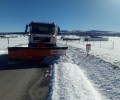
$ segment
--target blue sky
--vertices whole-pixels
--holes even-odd
[[[119,31],[120,33],[120,0],[0,0],[0,32],[15,32],[24,31],[26,23],[28,23],[33,20],[33,21],[46,22],[53,22],[53,21],[63,30],[76,30],[74,29],[81,30],[102,30],[115,31]]]

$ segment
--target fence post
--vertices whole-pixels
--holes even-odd
[[[7,37],[8,45],[9,48],[9,37]]]

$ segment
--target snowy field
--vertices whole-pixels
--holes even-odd
[[[3,53],[7,53],[7,49],[8,47],[19,46],[23,46],[27,44],[28,42],[28,36],[19,35],[14,35],[16,36],[18,37],[14,38],[9,38],[9,41],[8,38],[0,38],[0,53],[5,54]],[[10,37],[15,36],[13,35],[11,36],[12,35],[9,35],[5,37]]]
[[[90,41],[89,42],[79,41],[67,41],[69,42],[64,41],[64,42],[62,41],[60,42],[69,46],[73,46],[78,48],[82,48],[84,51],[85,53],[86,51],[86,46],[87,42],[89,44],[91,44],[91,49],[90,54],[91,54],[100,58],[106,61],[107,62],[109,62],[115,66],[113,67],[119,67],[120,69],[120,52],[119,54],[120,48],[120,37],[109,37],[109,41],[92,41],[94,42]]]
[[[57,43],[58,46],[68,46],[67,54],[59,59],[55,61],[55,64],[51,66],[51,80],[49,93],[48,98],[48,100],[99,100],[120,100],[120,56],[119,52],[120,48],[119,43],[120,45],[120,38],[118,37],[109,37],[109,41],[104,42],[102,41],[93,42],[75,41],[68,41],[68,42],[60,40],[60,37]],[[18,36],[18,38],[10,38],[9,42],[9,46],[25,46],[28,42],[27,35],[26,37],[22,36]],[[6,38],[4,39],[0,39],[0,53],[2,54],[7,53],[8,42]],[[90,43],[92,47],[91,48],[90,55],[86,56],[86,43]],[[35,88],[41,88],[39,86]]]

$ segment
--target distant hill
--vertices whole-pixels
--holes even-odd
[[[73,35],[86,36],[119,36],[120,38],[120,32],[104,31],[96,30],[85,31],[79,30],[61,30],[60,33],[60,35]],[[28,34],[24,32],[0,32],[0,35],[15,34],[20,35]]]
[[[23,32],[0,32],[0,35],[7,35],[12,34],[19,35],[23,35],[27,33]]]
[[[85,35],[90,36],[120,36],[120,32],[104,31],[94,30],[87,31],[83,31],[79,30],[70,31],[64,30],[66,31],[61,31],[60,34],[63,35],[74,35],[87,36]]]

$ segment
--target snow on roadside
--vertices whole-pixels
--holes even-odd
[[[59,43],[66,44],[66,46],[71,46],[79,48],[81,48],[85,51],[83,52],[86,52],[86,45],[87,43],[91,44],[91,49],[90,54],[94,55],[106,61],[107,62],[108,62],[114,65],[115,66],[119,67],[120,69],[120,52],[119,54],[120,49],[119,45],[120,43],[120,39],[119,37],[115,38],[117,37],[112,37],[111,36],[110,41],[106,42],[107,41],[103,42],[105,41],[99,42],[101,41],[93,42],[86,42],[80,41],[82,42],[76,41],[78,42],[67,41],[69,42],[59,40]],[[114,49],[112,49],[112,45],[113,45],[111,41],[114,41]],[[100,45],[101,42],[101,47]]]
[[[95,55],[91,54],[90,54],[87,58],[86,53],[82,47],[81,49],[79,45],[75,47],[75,44],[73,43],[72,42],[70,47],[70,45],[66,45],[68,46],[67,54],[62,61],[65,62],[69,62],[75,64],[76,64],[80,67],[79,68],[85,71],[84,73],[92,83],[94,83],[93,85],[95,89],[97,89],[101,95],[104,99],[102,99],[102,100],[106,99],[104,100],[120,100],[120,72],[119,68],[115,68],[117,67],[111,64],[112,63],[107,62],[100,57],[99,57]],[[62,44],[60,43],[62,42],[58,43],[58,45],[64,46],[67,44]],[[104,49],[102,50],[103,52],[104,54]]]
[[[28,36],[22,36],[18,35],[17,37],[13,38],[9,38],[9,45],[8,44],[8,39],[6,38],[0,38],[0,50],[5,49],[7,49],[8,46],[10,47],[24,45],[22,44],[27,44],[28,42]]]
[[[53,67],[54,71],[54,74],[52,82],[53,89],[52,94],[52,100],[101,100],[101,96],[100,95],[93,86],[93,85],[88,79],[84,73],[84,71],[82,70],[75,64],[64,62],[58,62],[56,65],[55,63]]]
[[[0,50],[0,55],[5,54],[9,53],[7,52],[9,51],[5,49],[1,49],[3,50]]]
[[[114,69],[112,64],[106,62],[100,58],[93,56],[95,55],[90,55],[87,57],[85,52],[81,49],[72,47],[69,46],[69,50],[67,52],[67,57],[68,55],[67,59],[69,59],[69,58],[82,69],[85,70],[85,76],[86,74],[88,78],[94,83],[94,86],[102,95],[103,96],[104,94],[105,100],[120,100],[120,70],[118,69]]]
[[[26,47],[28,43],[28,36],[22,36],[18,35],[17,37],[13,38],[9,38],[9,46],[8,43],[8,39],[6,38],[0,38],[0,54],[8,54],[8,49],[7,51],[8,46],[11,47],[17,46],[17,47],[21,46],[19,47]]]

